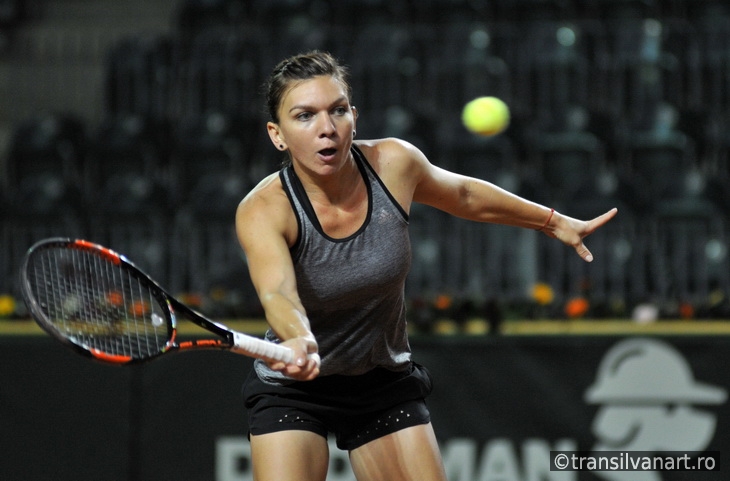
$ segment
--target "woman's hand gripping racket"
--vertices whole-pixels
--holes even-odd
[[[227,349],[247,356],[288,363],[293,361],[294,351],[287,347],[234,331],[221,324],[211,321],[174,298],[125,257],[105,247],[83,240],[54,238],[41,241],[29,249],[21,269],[21,284],[22,294],[32,316],[45,331],[82,354],[104,362],[116,364],[128,364],[144,362],[166,353],[192,349]],[[177,317],[181,314],[194,323],[217,335],[216,339],[205,339],[177,342]],[[319,363],[319,355],[311,354],[313,358]]]

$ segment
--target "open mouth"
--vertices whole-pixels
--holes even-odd
[[[318,152],[321,156],[326,157],[330,157],[334,156],[337,151],[333,148],[326,148],[328,149],[323,149]]]

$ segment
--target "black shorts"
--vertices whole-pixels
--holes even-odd
[[[333,432],[339,449],[352,450],[371,441],[405,428],[430,422],[430,414],[425,403],[425,397],[433,390],[429,371],[413,362],[406,371],[398,372],[378,368],[358,376],[331,375],[304,382],[296,382],[283,386],[263,383],[252,369],[244,386],[244,396],[249,419],[249,431],[252,436],[288,430],[304,430],[314,432],[324,437]]]

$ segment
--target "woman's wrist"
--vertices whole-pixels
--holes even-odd
[[[542,231],[547,228],[550,224],[550,223],[553,218],[555,213],[555,209],[550,207],[550,211],[546,220],[544,224],[539,228],[535,230],[540,231]]]

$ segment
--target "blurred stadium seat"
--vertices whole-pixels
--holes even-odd
[[[458,263],[462,252],[459,247],[460,239],[450,227],[452,220],[445,214],[430,207],[418,204],[413,204],[409,216],[409,228],[412,250],[412,264],[406,287],[406,294],[412,297],[432,297],[438,294],[458,292],[461,287],[461,269]]]
[[[124,175],[133,174],[161,184],[165,183],[165,170],[168,166],[169,142],[167,128],[159,123],[140,115],[132,114],[109,115],[102,121],[95,132],[91,133],[88,160],[85,167],[84,180],[89,198],[93,202],[107,186],[111,179]]]
[[[81,179],[81,174],[86,158],[88,143],[85,123],[71,115],[63,114],[44,114],[23,122],[15,127],[11,140],[4,173],[7,183],[11,188],[18,185],[24,180],[37,175],[53,175],[65,183],[78,185]]]
[[[201,32],[211,28],[216,29],[222,26],[229,26],[234,27],[243,22],[249,13],[246,0],[181,0],[177,6],[176,17],[176,24],[184,39],[192,39]]]
[[[650,203],[670,195],[679,183],[683,181],[684,177],[698,166],[694,144],[691,138],[682,132],[675,129],[670,120],[666,126],[662,120],[658,124],[645,129],[630,132],[623,145],[629,173],[640,188]],[[666,115],[672,115],[672,108]],[[660,112],[656,113],[660,116],[665,115]]]
[[[447,254],[451,258],[447,260],[458,269],[453,289],[460,299],[471,299],[483,301],[497,293],[499,300],[506,303],[523,301],[529,294],[531,287],[540,279],[536,261],[539,255],[537,239],[538,234],[530,230],[513,230],[504,226],[489,224],[482,224],[456,220],[452,220],[450,224]]]
[[[150,118],[163,120],[167,118],[173,109],[172,104],[175,99],[174,81],[176,74],[174,70],[178,54],[173,40],[164,35],[154,35],[150,37],[142,36],[132,36],[121,39],[110,48],[107,55],[105,69],[105,97],[108,111],[114,114],[137,114]]]
[[[697,29],[700,46],[700,64],[702,83],[701,93],[702,97],[701,104],[707,113],[718,114],[726,113],[730,108],[730,70],[727,66],[727,58],[730,51],[730,16],[708,16],[698,23]]]
[[[172,232],[172,274],[171,285],[175,292],[185,293],[208,304],[205,310],[213,316],[254,316],[260,313],[257,299],[247,272],[245,257],[237,239],[234,225],[236,208],[247,192],[247,185],[237,177],[219,173],[211,173],[200,178],[191,191],[184,205],[179,207]]]
[[[186,50],[184,58],[178,66],[178,85],[181,104],[179,114],[186,116],[201,116],[210,111],[215,111],[239,115],[258,115],[261,108],[260,87],[268,70],[264,65],[266,61],[274,62],[273,57],[272,45],[264,40],[260,30],[239,29],[235,31],[221,30],[206,30],[194,38]]]
[[[357,29],[369,25],[402,25],[408,23],[412,14],[415,15],[416,11],[409,0],[338,0],[325,2],[331,10],[332,23],[336,25],[343,25]]]
[[[251,153],[248,149],[255,131],[250,120],[218,111],[211,111],[203,115],[186,117],[176,125],[173,133],[174,147],[170,171],[176,198],[184,200],[200,179],[209,174],[239,177],[243,183],[247,183]]]
[[[428,58],[432,56],[435,47],[431,39],[429,29],[373,24],[364,27],[356,33],[357,37],[352,53],[357,62],[352,62],[352,76],[355,102],[374,108],[385,108],[398,105],[413,110],[423,109],[423,104],[429,102],[425,78]]]
[[[26,13],[25,8],[26,0],[0,0],[0,31],[6,29],[10,29],[17,26],[24,18]]]
[[[727,128],[730,121],[730,113],[726,114],[710,115],[704,129],[707,155],[707,163],[712,172],[716,173],[719,177],[725,181],[730,181],[730,133]]]
[[[170,260],[170,234],[173,224],[169,200],[166,190],[151,176],[131,172],[112,174],[107,178],[93,205],[87,211],[89,226],[89,240],[109,247],[128,257],[135,264],[163,285],[167,285],[170,280],[169,264]]]
[[[707,306],[712,291],[727,293],[730,288],[730,258],[728,254],[728,227],[726,219],[718,209],[707,200],[700,197],[687,196],[660,202],[657,206],[655,215],[651,223],[650,250],[652,265],[652,277],[657,283],[657,298],[662,299],[689,302],[696,306]]]
[[[585,0],[579,3],[584,14],[596,18],[602,18],[613,23],[622,21],[626,19],[653,17],[657,15],[661,12],[660,4],[662,0]]]
[[[596,22],[536,21],[528,25],[516,40],[519,44],[520,52],[519,57],[514,61],[516,86],[515,97],[530,107],[526,113],[540,121],[549,120],[552,115],[562,116],[564,107],[571,105],[581,105],[587,107],[604,98],[606,91],[605,80],[602,74],[607,57],[603,37],[602,25]]]
[[[550,204],[561,209],[567,207],[566,201],[574,198],[576,193],[595,182],[598,175],[609,168],[605,156],[605,149],[600,139],[587,129],[589,121],[587,109],[577,106],[565,105],[563,109],[564,119],[553,118],[552,123],[544,128],[538,126],[529,131],[528,156],[527,162],[535,166],[549,192]]]
[[[282,27],[286,28],[292,20],[297,21],[303,18],[315,18],[324,22],[330,18],[330,10],[340,4],[345,5],[349,3],[347,0],[332,2],[320,0],[247,0],[249,23],[255,25],[269,26],[278,29]],[[367,0],[365,1],[358,1],[355,3],[368,3],[374,0]]]
[[[3,213],[2,240],[2,255],[6,256],[5,270],[2,274],[4,287],[20,299],[20,292],[16,282],[24,254],[32,244],[49,237],[61,237],[84,238],[88,233],[86,222],[86,209],[83,193],[77,184],[64,183],[58,176],[48,173],[40,173],[20,180],[11,193]]]
[[[573,0],[504,0],[499,2],[495,2],[495,14],[512,21],[531,20],[551,20],[573,15],[575,12]]]

